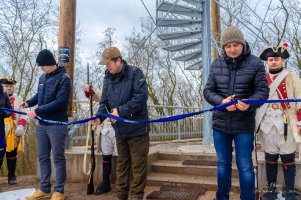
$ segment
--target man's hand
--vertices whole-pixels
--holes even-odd
[[[85,85],[84,88],[84,92],[90,92],[90,85]]]
[[[15,134],[16,136],[20,136],[24,135],[25,131],[24,132],[24,127],[22,125],[18,125],[16,129]]]
[[[110,114],[114,116],[119,117],[119,115],[117,109],[118,108],[114,108],[113,110],[112,108],[112,112]],[[111,122],[114,123],[117,121],[114,119],[110,119]]]
[[[28,112],[27,115],[30,119],[34,119],[37,115],[34,110],[32,110]]]
[[[98,126],[100,124],[100,120],[101,119],[97,118],[93,120],[91,120],[91,124],[94,126]]]
[[[17,109],[24,108],[28,108],[28,106],[29,106],[27,102],[24,102],[20,103],[17,107]]]
[[[89,85],[85,85],[84,88],[84,92],[86,97],[89,98],[90,98],[90,83]],[[93,86],[91,86],[92,90],[91,93],[93,97],[95,95],[95,91],[93,90]]]
[[[222,104],[232,101],[234,99],[235,95],[231,95],[233,96],[230,96],[222,100],[221,103]],[[229,111],[235,111],[236,109],[236,105],[231,105],[225,108]]]
[[[298,135],[301,135],[301,126],[297,126],[297,131]]]
[[[241,110],[242,111],[246,111],[250,106],[250,104],[247,104],[239,100],[238,99],[238,103],[236,105],[237,109]]]

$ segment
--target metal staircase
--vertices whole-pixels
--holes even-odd
[[[170,45],[164,48],[165,50],[176,53],[173,59],[177,61],[182,61],[189,64],[185,69],[190,70],[200,70],[202,65],[202,58],[201,60],[202,52],[202,33],[201,29],[202,23],[202,14],[203,0],[157,0],[157,16],[156,20],[158,27],[159,25],[160,32],[157,36],[162,40],[169,40]]]
[[[162,40],[166,41],[170,44],[164,48],[162,48],[173,53],[173,60],[179,61],[183,61],[186,70],[199,70],[202,80],[202,85],[205,85],[209,74],[209,70],[211,63],[211,35],[210,12],[210,0],[156,0],[156,23],[158,27],[158,37]],[[211,122],[211,113],[206,112],[203,116],[203,130],[204,144],[213,143],[212,131],[210,126]],[[202,109],[206,110],[210,108],[210,105],[204,100]]]

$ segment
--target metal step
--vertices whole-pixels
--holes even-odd
[[[184,39],[201,39],[201,30],[193,30],[189,31],[173,32],[161,34],[158,34],[158,37],[162,40],[167,40]]]
[[[182,43],[175,45],[167,47],[165,47],[162,49],[173,52],[176,51],[186,50],[191,49],[200,49],[202,45],[201,40],[195,40],[195,41],[184,43]]]
[[[173,60],[180,61],[184,61],[198,60],[188,64],[192,64],[184,69],[193,70],[200,70],[202,67],[202,63],[201,59],[202,55],[202,36],[202,27],[203,10],[208,7],[202,7],[207,3],[203,0],[181,0],[177,1],[163,0],[157,1],[157,9],[156,22],[157,26],[162,27],[163,34],[159,34],[158,37],[162,40],[174,40],[171,46],[167,46],[162,49],[175,53],[174,54],[175,58]],[[167,18],[163,18],[164,15]]]
[[[192,64],[187,67],[185,67],[185,70],[200,70],[202,67],[202,62],[200,59],[199,61]]]
[[[199,51],[195,51],[190,53],[188,53],[184,55],[183,55],[173,58],[173,60],[182,61],[189,61],[195,59],[200,59],[202,55],[201,56],[202,51],[200,49]]]
[[[181,0],[183,1],[190,4],[195,6],[198,7],[202,7],[202,3],[203,5],[202,1],[204,0]]]
[[[166,19],[166,18],[162,21],[161,22],[162,18],[157,18],[156,23],[157,24],[159,24],[158,26],[161,27],[174,27],[191,28],[196,28],[200,29],[201,28],[201,24],[202,20],[200,19]],[[159,23],[160,21],[160,24]]]
[[[174,3],[163,1],[158,7],[157,9],[158,11],[167,12],[169,11],[171,13],[188,16],[191,17],[200,18],[202,11],[202,10],[196,8],[180,5],[174,5]],[[173,8],[172,9],[172,10],[169,9]]]

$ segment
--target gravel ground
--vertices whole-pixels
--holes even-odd
[[[205,146],[201,145],[199,141],[173,141],[175,142],[157,143],[152,143],[151,145],[150,152],[158,151],[165,152],[173,152],[190,153],[194,153],[199,154],[200,152],[205,153],[215,153],[214,148],[212,145]],[[114,188],[111,192],[98,196],[92,195],[87,195],[86,193],[87,183],[66,183],[65,188],[65,195],[67,199],[74,200],[72,199],[79,200],[84,200],[97,199],[108,200],[112,198],[114,194],[113,192]],[[0,177],[0,193],[10,191],[28,188],[38,188],[40,181],[36,177],[36,175],[29,175],[17,177],[19,183],[15,185],[7,185],[7,177]],[[215,195],[215,191],[207,191],[205,195],[199,197],[200,200],[210,200],[214,199]],[[147,186],[145,189],[145,194],[144,199],[146,199],[146,196],[155,190],[159,190],[159,187],[153,187]],[[231,200],[239,200],[239,194],[235,193],[231,193]],[[8,199],[11,200],[16,200],[14,199]],[[54,185],[54,183],[51,184]],[[95,186],[96,189],[96,183]]]
[[[65,194],[68,200],[86,200],[95,199],[110,200],[113,196],[113,191],[110,192],[99,196],[91,195],[87,195],[86,192],[87,184],[85,183],[66,183],[65,188]],[[5,177],[1,177],[0,180],[0,193],[10,191],[28,188],[38,188],[40,182],[36,177],[35,175],[29,175],[27,176],[23,176],[17,177],[18,181],[18,184],[14,185],[8,185],[7,182],[7,178]],[[215,191],[207,191],[205,195],[199,197],[199,200],[213,200],[215,196]],[[144,199],[146,199],[146,196],[155,190],[159,190],[159,187],[149,187],[149,186],[145,188],[145,194]],[[231,194],[231,200],[239,200],[239,194],[235,193],[237,194]],[[11,200],[16,200],[14,199],[8,199]],[[52,185],[54,185],[53,182]]]

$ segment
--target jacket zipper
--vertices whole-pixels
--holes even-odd
[[[232,88],[230,90],[229,95],[233,95],[234,94],[235,78],[235,68],[237,67],[237,63],[235,59],[233,57],[232,61],[233,65],[231,66],[230,75],[229,80],[230,78],[230,83],[229,87],[231,84]],[[229,117],[227,119],[227,126],[226,126],[228,130],[232,130],[232,122],[231,124],[232,118],[232,112],[229,112]]]

